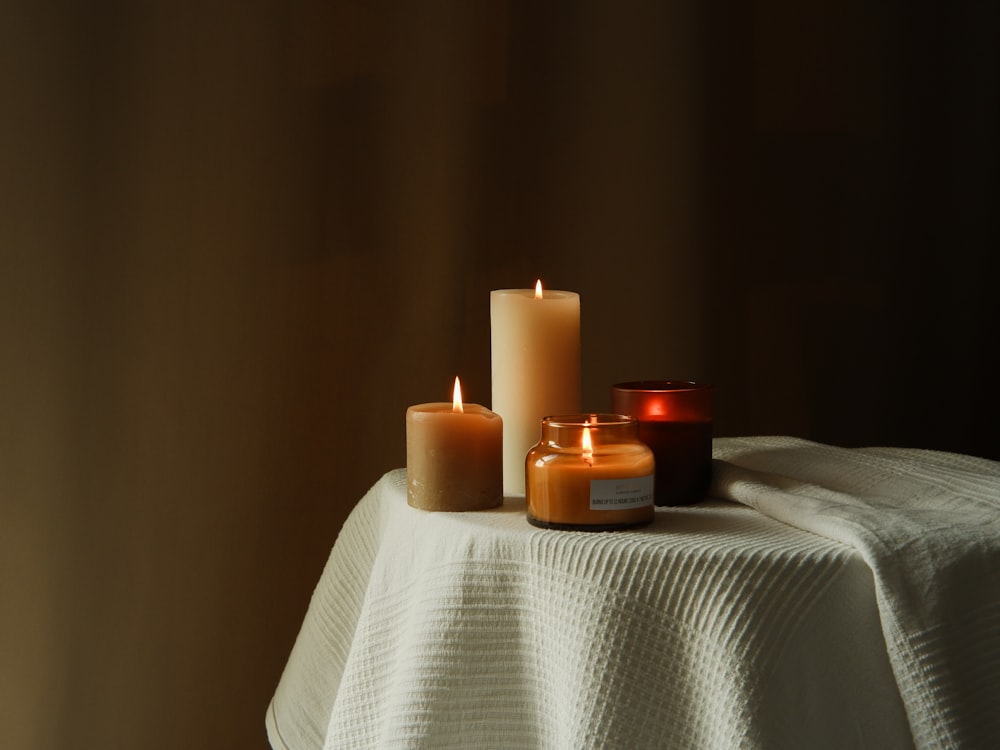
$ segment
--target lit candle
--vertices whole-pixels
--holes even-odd
[[[580,410],[580,298],[576,292],[543,290],[539,280],[534,289],[508,289],[491,291],[492,409],[503,417],[504,425],[503,452],[503,491],[509,495],[525,495],[525,455],[539,439],[541,419],[549,415],[572,413]]]
[[[693,503],[706,497],[711,476],[713,420],[712,413],[713,386],[688,381],[653,380],[622,383],[612,386],[612,411],[639,419],[639,436],[654,452],[656,464],[656,504],[673,506]]]
[[[534,525],[546,528],[590,530],[607,530],[632,527],[650,522],[654,516],[654,459],[651,450],[638,439],[638,420],[618,415],[571,415],[547,417],[541,422],[541,441],[530,450],[526,458],[527,491],[526,496],[528,520]]]
[[[463,404],[459,380],[456,376],[452,402],[436,402],[410,406],[406,413],[407,463],[407,499],[412,507],[436,511],[457,511],[480,510],[495,507],[502,503],[502,444],[503,422],[499,415],[478,404]]]

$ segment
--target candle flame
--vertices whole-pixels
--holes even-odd
[[[592,465],[593,459],[593,447],[590,433],[590,429],[588,426],[584,426],[582,440],[582,457],[585,462]]]
[[[453,391],[453,412],[458,413],[464,413],[460,383],[459,377],[456,375]]]
[[[535,293],[535,299],[543,299],[542,286],[540,279],[536,280]]]

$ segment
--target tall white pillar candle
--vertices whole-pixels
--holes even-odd
[[[580,298],[576,292],[541,290],[540,283],[535,289],[507,289],[491,291],[492,410],[503,418],[503,486],[505,495],[525,495],[525,461],[527,453],[539,440],[542,417],[580,412]]]

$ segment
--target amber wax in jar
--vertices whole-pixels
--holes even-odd
[[[526,460],[526,500],[528,521],[535,526],[569,530],[609,530],[633,527],[649,523],[654,517],[654,479],[655,469],[653,453],[638,437],[638,420],[633,417],[613,414],[578,414],[543,418],[541,425],[541,441],[529,451]]]

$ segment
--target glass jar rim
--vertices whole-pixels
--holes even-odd
[[[677,380],[641,380],[639,381],[631,381],[614,384],[611,389],[622,391],[641,392],[677,392],[713,390],[713,384],[695,381]]]
[[[572,414],[547,416],[542,419],[542,425],[560,428],[581,428],[586,427],[595,428],[634,425],[640,420],[632,416],[622,414],[604,413],[589,413],[585,414]]]

